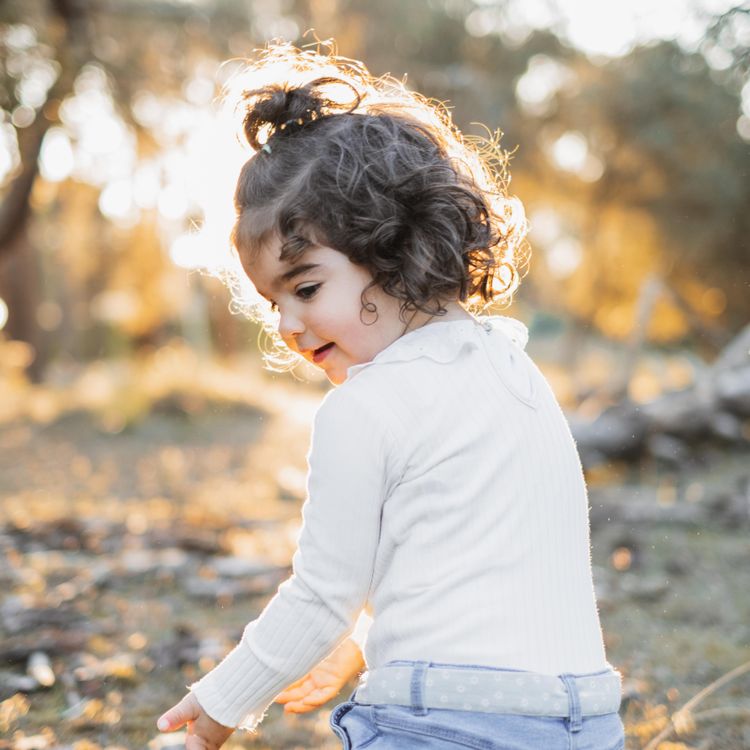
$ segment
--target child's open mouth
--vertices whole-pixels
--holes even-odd
[[[327,355],[328,353],[335,344],[331,342],[317,349],[313,353],[313,362],[317,363],[321,362]]]

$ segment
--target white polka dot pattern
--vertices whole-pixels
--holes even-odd
[[[570,716],[570,703],[565,682],[558,676],[489,668],[474,668],[455,665],[436,665],[425,669],[420,687],[423,691],[424,706],[474,711],[549,716]],[[412,705],[411,695],[413,666],[394,664],[367,672],[361,677],[354,701],[363,704],[382,704]],[[621,675],[613,670],[594,675],[573,678],[578,694],[582,716],[600,715],[619,711],[621,695]]]

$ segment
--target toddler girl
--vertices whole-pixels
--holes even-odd
[[[266,48],[251,68],[262,83],[245,93],[244,131],[255,152],[242,169],[235,195],[237,215],[232,238],[245,272],[264,302],[266,318],[289,352],[319,366],[333,384],[314,418],[304,517],[292,573],[230,654],[158,721],[160,730],[189,726],[186,748],[219,748],[235,727],[256,728],[274,697],[290,711],[306,711],[331,699],[349,678],[367,666],[349,700],[333,708],[330,723],[346,748],[512,748],[516,750],[617,750],[624,747],[619,675],[606,660],[591,576],[587,495],[580,463],[567,423],[544,377],[524,352],[528,331],[513,318],[475,314],[487,303],[509,301],[519,279],[526,225],[519,203],[507,195],[501,151],[493,139],[482,154],[453,127],[447,113],[390,78],[372,79],[358,62],[277,44]],[[352,633],[364,609],[373,615],[362,658]]]

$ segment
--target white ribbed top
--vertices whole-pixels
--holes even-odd
[[[224,725],[254,728],[276,695],[322,660],[350,633],[365,606],[374,616],[364,651],[369,670],[398,658],[521,669],[548,674],[587,673],[608,669],[591,576],[587,494],[580,462],[567,422],[545,378],[524,351],[526,327],[511,318],[496,317],[434,322],[403,335],[369,362],[349,368],[347,381],[327,394],[316,414],[309,454],[308,496],[302,510],[303,523],[291,575],[256,620],[247,626],[239,646],[191,689],[209,715]]]

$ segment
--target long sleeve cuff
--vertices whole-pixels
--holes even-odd
[[[189,687],[206,713],[213,719],[224,726],[240,728],[254,731],[265,715],[274,698],[285,686],[284,679],[261,665],[253,656],[248,645],[242,640],[225,658],[221,663],[197,682]],[[248,696],[252,696],[252,703],[248,703]]]

